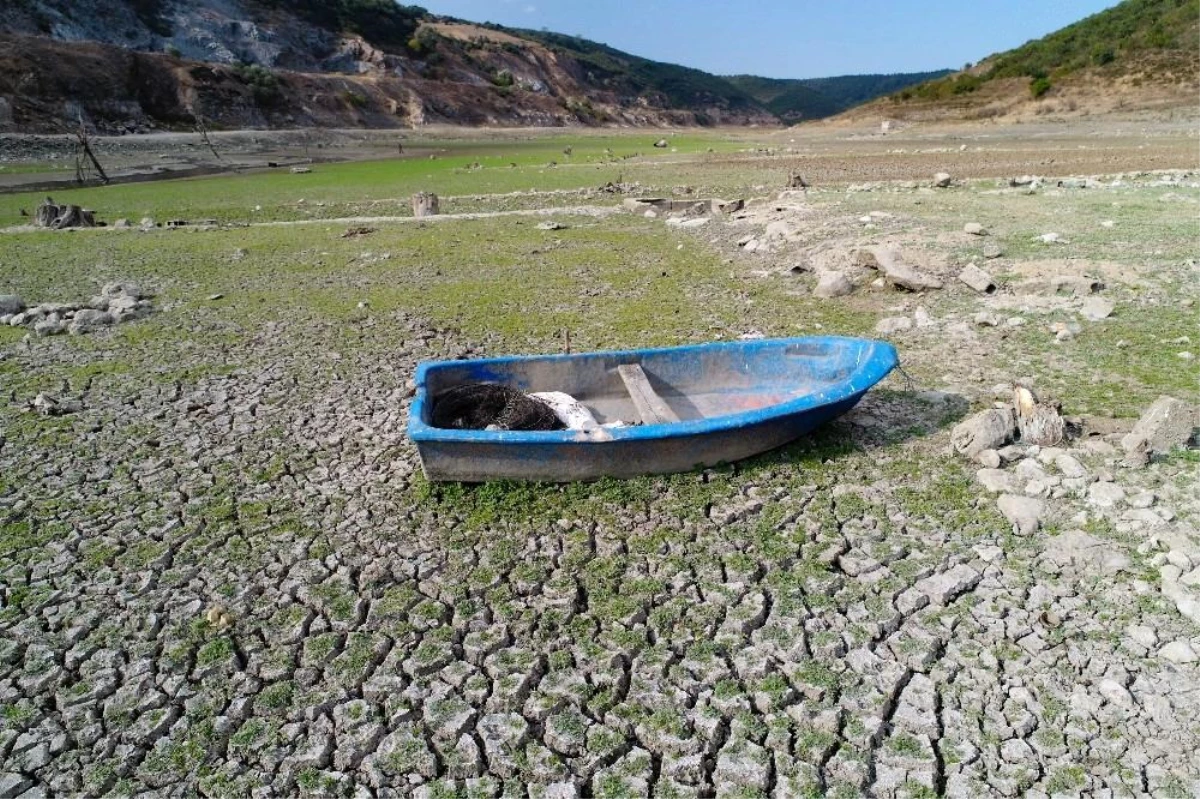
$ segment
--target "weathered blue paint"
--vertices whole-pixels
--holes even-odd
[[[898,364],[896,349],[885,342],[839,337],[811,337],[714,343],[682,347],[568,355],[525,356],[422,364],[416,372],[416,395],[410,412],[409,435],[417,445],[426,475],[431,480],[479,481],[500,478],[566,481],[682,471],[736,460],[783,445],[846,411]],[[565,391],[592,409],[600,421],[636,421],[637,415],[616,370],[622,364],[640,364],[656,391],[682,419],[678,422],[589,431],[484,431],[441,429],[429,426],[431,397],[451,386],[466,382],[497,382],[528,391]]]

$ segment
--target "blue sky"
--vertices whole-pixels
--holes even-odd
[[[907,72],[960,67],[996,52],[1012,48],[1114,5],[1115,0],[831,0],[587,0],[403,0],[434,12],[470,20],[580,35],[644,57],[698,68],[718,74],[750,73],[769,77],[806,78],[846,74]]]

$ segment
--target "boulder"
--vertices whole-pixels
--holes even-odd
[[[963,229],[965,233],[977,236],[984,236],[988,235],[988,232],[980,223],[972,222],[966,224]]]
[[[656,148],[666,148],[670,145],[666,139],[659,139],[652,145]]]
[[[0,314],[14,315],[25,310],[26,305],[20,296],[12,294],[4,294],[0,296]]]
[[[844,274],[834,271],[829,271],[821,274],[813,291],[814,296],[825,298],[834,298],[849,295],[853,290],[853,284]]]
[[[949,173],[939,172],[935,174],[933,181],[933,186],[937,188],[946,188],[950,186],[952,182],[952,177]]]
[[[976,414],[961,422],[952,429],[951,442],[956,451],[971,459],[976,459],[979,454],[986,450],[997,450],[1011,440],[1016,429],[1016,422],[1013,412],[1008,408],[993,408]]]
[[[1200,418],[1197,407],[1168,396],[1161,396],[1147,410],[1122,440],[1122,446],[1127,454],[1142,452],[1150,455],[1167,453],[1176,448],[1185,447],[1195,434]]]

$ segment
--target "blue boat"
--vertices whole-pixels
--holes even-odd
[[[657,349],[434,362],[419,365],[408,431],[417,447],[427,479],[475,482],[504,478],[563,482],[683,471],[735,461],[779,447],[849,410],[899,363],[895,348],[886,342],[842,337],[809,337],[725,342]],[[591,411],[598,425],[578,430],[470,430],[433,427],[432,405],[443,391],[469,383],[495,383],[527,392],[560,391],[571,395]]]

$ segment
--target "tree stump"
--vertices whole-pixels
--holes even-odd
[[[412,196],[413,217],[421,217],[438,215],[439,211],[439,202],[437,194],[426,192],[420,192]]]
[[[94,215],[92,211],[83,209],[77,205],[58,205],[48,196],[37,208],[34,221],[37,226],[53,229],[60,229],[76,227],[95,227]]]

